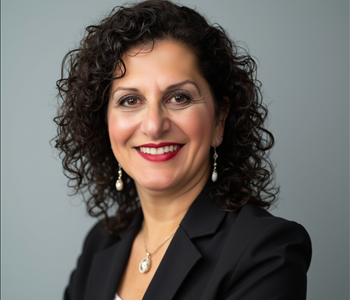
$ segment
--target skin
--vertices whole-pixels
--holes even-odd
[[[126,66],[126,76],[113,82],[111,89],[107,117],[110,141],[115,156],[125,172],[134,179],[144,215],[144,228],[147,248],[151,252],[162,243],[167,236],[177,228],[189,207],[199,194],[210,176],[212,169],[210,158],[210,147],[219,146],[222,141],[216,136],[222,136],[224,129],[224,115],[215,116],[214,104],[209,85],[198,70],[196,58],[192,51],[180,44],[170,41],[158,41],[151,52],[149,47],[135,48],[126,53],[123,59]],[[138,270],[139,262],[146,256],[141,231],[135,239],[125,273],[118,289],[119,296],[124,300],[142,299],[145,292],[171,240],[166,243],[151,257],[152,265],[148,273],[141,274]],[[183,145],[178,154],[170,160],[159,162],[149,161],[140,155],[138,146],[146,144],[157,144],[167,142]]]

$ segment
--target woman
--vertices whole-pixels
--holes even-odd
[[[267,154],[274,142],[272,134],[264,127],[268,112],[262,103],[259,81],[255,78],[256,64],[248,54],[230,41],[221,27],[208,24],[206,20],[192,9],[178,6],[170,2],[150,0],[126,8],[117,8],[97,26],[89,26],[79,48],[68,53],[64,60],[62,77],[57,84],[62,103],[55,121],[59,125],[55,144],[63,156],[63,167],[76,192],[85,192],[87,207],[91,216],[103,218],[87,236],[81,256],[64,295],[66,300],[89,299],[110,300],[117,299],[306,299],[306,273],[311,259],[311,244],[306,231],[299,224],[274,217],[265,210],[275,201],[278,189],[273,186],[273,170]]]

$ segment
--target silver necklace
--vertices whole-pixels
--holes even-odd
[[[139,265],[139,271],[142,273],[146,273],[150,270],[151,264],[151,255],[155,253],[160,247],[174,235],[178,228],[178,227],[152,252],[148,252],[147,250],[144,233],[144,221],[142,224],[142,234],[144,246],[146,253],[146,257],[142,259]]]

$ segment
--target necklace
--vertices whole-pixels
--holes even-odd
[[[160,247],[174,235],[178,228],[178,227],[152,252],[148,252],[147,250],[144,233],[144,221],[142,224],[142,234],[144,246],[146,254],[146,257],[142,259],[139,265],[139,271],[142,273],[146,273],[150,270],[151,264],[151,255],[155,253]]]

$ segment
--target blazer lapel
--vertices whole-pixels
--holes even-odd
[[[182,227],[179,227],[160,264],[143,298],[145,300],[161,299],[163,300],[172,299],[176,292],[188,273],[201,257],[200,253],[188,237]]]
[[[89,274],[85,296],[85,300],[113,300],[117,289],[118,284],[120,281],[129,258],[130,253],[133,242],[140,228],[143,217],[141,209],[139,209],[128,228],[120,236],[120,240],[118,241],[112,246],[96,254],[95,254]]]
[[[197,249],[192,240],[194,238],[215,234],[219,225],[227,213],[216,209],[209,195],[210,183],[201,193],[193,203],[182,221],[167,250],[142,300],[147,300],[160,299],[164,300],[173,299],[177,291],[188,274],[195,265],[201,258],[201,249]]]

